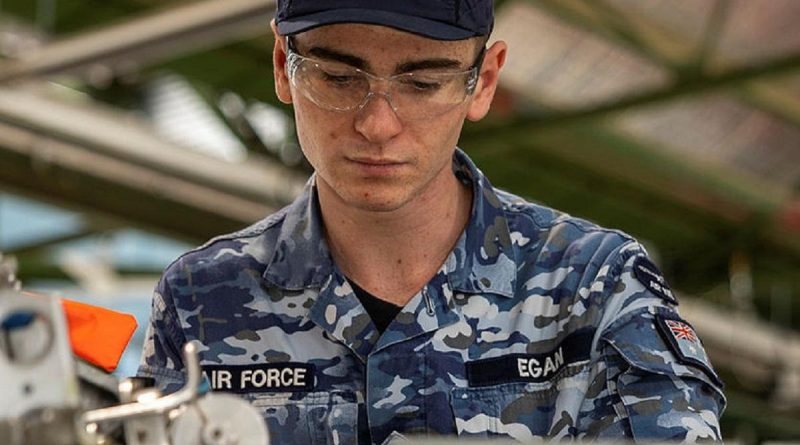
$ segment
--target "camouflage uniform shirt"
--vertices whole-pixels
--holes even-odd
[[[217,238],[176,260],[164,273],[156,290],[140,375],[154,377],[163,387],[182,383],[181,345],[190,340],[201,341],[201,365],[214,390],[238,393],[262,413],[275,444],[382,443],[398,434],[457,434],[461,436],[509,436],[522,441],[543,437],[720,440],[718,420],[725,403],[720,384],[693,329],[677,315],[675,298],[640,244],[628,236],[525,201],[493,187],[462,151],[455,151],[453,167],[458,178],[473,189],[471,221],[438,273],[407,303],[383,334],[379,334],[327,249],[313,179],[297,201],[244,231]]]

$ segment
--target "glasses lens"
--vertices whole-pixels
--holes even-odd
[[[369,92],[369,82],[364,74],[352,68],[335,64],[325,64],[306,59],[298,58],[292,72],[292,80],[297,88],[302,91],[305,95],[317,105],[327,109],[342,111],[351,110],[357,108]]]
[[[322,108],[335,111],[353,111],[365,105],[371,92],[377,85],[371,83],[380,83],[384,89],[388,81],[388,91],[375,91],[375,94],[382,95],[389,101],[399,118],[406,120],[431,118],[445,113],[463,102],[472,91],[476,75],[475,68],[465,72],[412,72],[386,78],[373,77],[351,66],[314,60],[291,53],[289,60],[289,75],[295,87],[310,100]]]
[[[434,117],[445,113],[463,102],[468,95],[468,88],[467,84],[472,71],[460,73],[407,73],[393,78],[391,97],[394,103],[396,111],[401,117],[408,119],[420,119]]]

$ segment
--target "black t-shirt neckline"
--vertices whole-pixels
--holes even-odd
[[[359,300],[372,320],[378,331],[382,334],[397,315],[403,308],[388,302],[377,297],[362,288],[352,280],[348,280],[356,296]]]

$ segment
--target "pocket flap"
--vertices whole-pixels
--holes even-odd
[[[656,314],[643,311],[631,314],[611,325],[603,334],[601,338],[612,346],[628,364],[637,369],[658,374],[697,378],[710,384],[719,390],[723,388],[723,383],[713,368],[699,338],[693,328],[675,312],[669,309],[659,308]]]

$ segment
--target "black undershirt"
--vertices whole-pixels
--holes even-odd
[[[378,330],[382,334],[391,322],[401,310],[403,308],[380,299],[366,291],[351,280],[348,280],[355,294]]]

